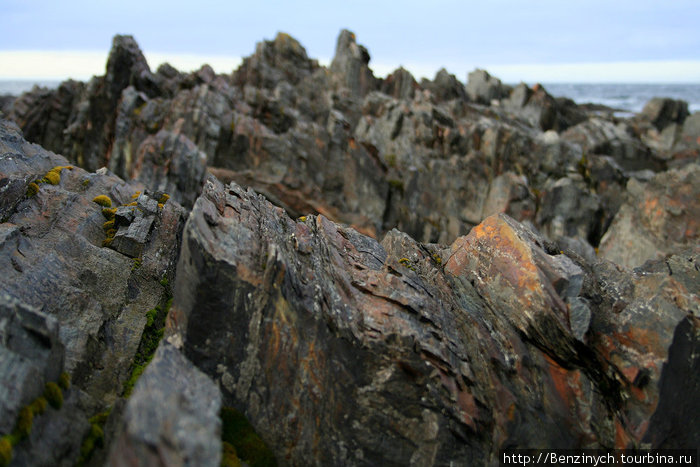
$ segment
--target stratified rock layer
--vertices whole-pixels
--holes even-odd
[[[593,269],[579,257],[569,257],[504,214],[490,217],[447,249],[417,242],[394,230],[381,243],[315,215],[295,220],[257,195],[232,184],[226,187],[211,179],[195,205],[185,229],[169,329],[172,341],[184,340],[184,354],[220,384],[226,404],[242,408],[285,465],[488,465],[497,462],[499,449],[511,446],[546,447],[626,447],[640,444],[659,401],[663,366],[690,371],[698,357],[683,355],[670,361],[669,348],[686,335],[675,330],[689,326],[697,332],[698,292],[697,250],[680,257],[673,274],[655,267],[633,275],[618,271],[611,263],[601,263]]]

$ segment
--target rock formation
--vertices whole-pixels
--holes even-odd
[[[230,75],[218,75],[207,65],[187,75],[166,64],[152,72],[132,36],[115,36],[105,73],[87,83],[67,81],[54,90],[40,88],[3,102],[0,123],[0,395],[0,465],[266,465],[495,465],[505,448],[686,448],[700,445],[696,417],[699,397],[700,249],[698,245],[700,122],[683,101],[653,99],[638,116],[627,118],[551,96],[541,85],[508,87],[482,69],[470,73],[466,86],[445,70],[419,82],[401,67],[383,80],[372,75],[369,51],[344,29],[328,69],[309,57],[300,43],[283,32],[263,43]]]

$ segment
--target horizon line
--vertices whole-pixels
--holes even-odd
[[[444,68],[465,85],[468,73],[476,69],[483,69],[506,84],[516,84],[520,82],[559,84],[591,83],[596,84],[700,84],[700,60],[653,60],[635,61],[508,64],[446,63],[411,62],[390,64],[381,62],[369,63],[369,67],[377,77],[385,77],[401,67],[409,71],[418,82],[423,78],[432,80],[440,69]],[[0,79],[8,81],[61,81],[71,79],[86,81],[95,76],[104,76],[108,54],[104,52],[79,50],[48,51],[40,50],[0,50],[0,62],[4,65],[0,73]],[[206,64],[212,67],[217,74],[231,74],[238,68],[245,57],[213,54],[142,52],[153,71],[166,62],[182,72],[196,71]],[[328,68],[332,59],[326,58],[316,58],[319,64]]]

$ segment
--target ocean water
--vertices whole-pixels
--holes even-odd
[[[550,94],[557,97],[569,97],[579,104],[588,103],[601,104],[630,113],[640,112],[648,101],[655,97],[670,97],[688,102],[690,112],[700,111],[700,84],[602,84],[572,83],[566,84],[552,83],[543,85]]]
[[[587,103],[602,104],[629,113],[638,113],[648,101],[654,97],[668,97],[685,100],[689,105],[689,112],[700,111],[700,84],[620,84],[560,83],[543,84],[545,88],[551,95],[558,97],[568,97],[580,104]],[[17,95],[30,90],[35,85],[54,88],[60,85],[59,81],[0,80],[0,95],[8,94]]]

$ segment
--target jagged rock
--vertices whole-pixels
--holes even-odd
[[[21,408],[43,394],[45,383],[57,380],[63,369],[64,348],[59,338],[59,326],[56,319],[24,304],[3,293],[0,297],[0,382],[0,436],[9,433],[14,429],[17,416]],[[5,237],[0,246],[4,250],[7,238]]]
[[[160,284],[162,278],[171,278],[178,255],[179,232],[184,222],[184,210],[173,201],[168,201],[161,210],[153,200],[158,212],[142,249],[139,266],[130,258],[102,245],[105,238],[103,208],[92,200],[99,195],[108,195],[115,206],[128,204],[135,189],[105,170],[100,173],[90,174],[79,168],[63,168],[57,185],[41,183],[35,196],[26,196],[29,183],[42,178],[55,166],[68,166],[66,159],[25,142],[18,131],[4,121],[0,122],[0,179],[17,181],[25,186],[24,191],[16,190],[6,206],[12,207],[4,213],[4,231],[0,262],[4,275],[0,291],[56,318],[60,325],[60,337],[65,346],[65,368],[72,374],[74,383],[97,400],[111,400],[120,392],[146,322],[146,312],[164,300],[167,292]]]
[[[545,131],[552,129],[562,130],[558,120],[558,115],[556,101],[541,85],[537,84],[531,89],[525,83],[521,83],[513,89],[508,99],[504,99],[504,107],[511,111],[534,127],[538,127]]]
[[[163,342],[159,347],[152,361],[139,380],[126,406],[122,426],[114,442],[106,466],[136,466],[169,465],[218,467],[221,463],[221,421],[218,415],[221,404],[220,391],[213,381],[196,368],[172,345]]]
[[[587,239],[600,231],[600,201],[598,195],[590,192],[581,174],[572,174],[566,177],[545,184],[542,197],[537,215],[537,224],[543,226],[543,231],[549,239],[556,239],[560,237],[577,237],[583,239]]]
[[[421,83],[421,87],[429,90],[438,102],[456,99],[466,100],[467,96],[466,91],[464,86],[454,75],[449,73],[445,68],[441,68],[437,73],[433,81],[423,80]]]
[[[318,67],[317,62],[310,60],[303,46],[288,34],[279,32],[273,41],[264,41],[257,44],[255,53],[250,57],[244,59],[242,64],[233,75],[233,83],[239,86],[250,85],[261,88],[273,89],[281,82],[285,81],[295,85],[308,76]]]
[[[144,140],[137,150],[135,165],[131,176],[154,190],[167,193],[173,199],[188,209],[192,207],[201,190],[202,184],[206,175],[207,157],[197,146],[184,135],[161,130],[154,136],[150,136]]]
[[[680,100],[675,100],[668,98],[664,98],[656,97],[647,102],[639,115],[640,118],[648,121],[654,125],[658,130],[662,130],[672,123],[676,123],[682,125],[686,117],[689,115],[687,102]]]
[[[513,445],[574,447],[625,446],[640,442],[658,401],[660,369],[673,342],[673,330],[687,315],[677,304],[688,303],[692,310],[700,309],[693,267],[685,267],[685,279],[659,272],[630,276],[605,263],[599,273],[560,254],[548,243],[504,215],[490,217],[447,249],[434,245],[421,245],[395,230],[388,233],[381,244],[317,215],[294,221],[260,197],[233,184],[225,187],[210,179],[192,211],[185,230],[168,333],[172,341],[181,342],[188,358],[221,385],[225,403],[243,408],[256,429],[288,465],[442,465],[450,461],[459,465],[489,465],[497,461],[500,448]],[[640,332],[654,334],[649,340],[623,340],[638,329],[628,315],[640,315]],[[623,351],[619,360],[615,354],[612,340]],[[645,307],[658,302],[664,311]],[[689,413],[679,423],[689,423]]]
[[[398,99],[412,99],[416,92],[420,87],[410,72],[401,67],[388,76],[382,81],[380,89],[383,93]]]
[[[487,71],[481,69],[477,69],[469,73],[466,88],[466,92],[470,100],[481,104],[490,105],[493,100],[500,99],[508,95],[499,79],[491,76]]]
[[[700,226],[700,193],[697,182],[700,172],[700,164],[690,164],[684,168],[671,170],[657,175],[647,183],[641,183],[635,179],[630,179],[627,185],[627,194],[621,207],[601,241],[599,253],[603,257],[629,268],[636,267],[648,260],[661,258],[665,255],[685,246],[697,243]]]
[[[370,54],[364,46],[357,44],[355,34],[347,30],[342,30],[338,38],[334,57],[330,66],[330,71],[334,76],[335,81],[338,85],[349,89],[351,96],[356,97],[363,97],[368,93],[376,89],[378,85],[378,81],[374,76],[368,65],[370,60]]]
[[[616,124],[598,117],[594,117],[587,120],[566,130],[561,136],[565,140],[580,145],[585,154],[594,154],[611,156],[624,169],[630,171],[648,169],[657,171],[664,169],[664,162],[655,157],[647,146],[628,132],[629,128],[623,123]]]

